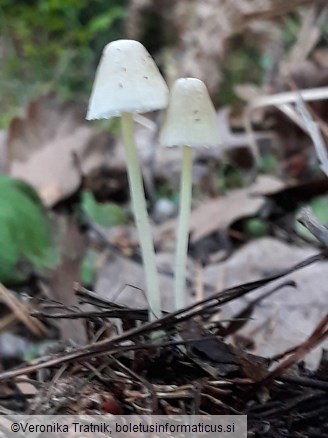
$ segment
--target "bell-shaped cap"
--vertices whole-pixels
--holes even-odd
[[[89,120],[96,119],[108,119],[112,117],[121,115],[124,112],[132,112],[141,113],[161,109],[166,107],[168,103],[168,88],[155,63],[151,56],[140,42],[132,40],[119,40],[110,43],[105,46],[99,66],[98,66],[86,118]]]
[[[193,78],[180,78],[175,82],[171,91],[168,109],[166,116],[160,135],[160,143],[164,146],[183,146],[198,147],[205,146],[207,147],[219,145],[219,133],[216,112],[205,85],[201,80]]]

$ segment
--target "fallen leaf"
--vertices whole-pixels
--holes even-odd
[[[108,135],[98,132],[84,121],[82,115],[70,105],[58,102],[51,94],[39,98],[30,104],[27,109],[27,115],[23,118],[15,118],[12,122],[9,129],[7,143],[8,154],[10,159],[10,174],[24,180],[33,186],[38,192],[43,201],[47,206],[51,206],[74,193],[81,183],[82,176],[86,176],[96,169],[104,166],[109,159]]]
[[[112,254],[109,254],[106,261],[103,266],[99,269],[97,279],[95,285],[95,291],[101,296],[113,301],[118,304],[126,305],[132,308],[148,308],[146,298],[144,272],[143,265],[127,258]],[[159,282],[161,293],[162,309],[166,311],[173,311],[174,306],[173,283],[173,275],[159,274]],[[157,257],[158,266],[163,267],[162,255],[160,253]],[[172,262],[172,254],[169,255]],[[188,301],[191,302],[191,296]],[[164,259],[167,259],[164,254]]]
[[[17,382],[15,382],[15,384],[21,393],[25,395],[32,395],[30,394],[36,395],[38,391],[34,381],[30,379],[29,378],[27,375],[22,375],[20,379],[17,380]]]
[[[40,97],[29,103],[25,109],[23,117],[15,117],[11,122],[8,131],[7,145],[9,160],[15,160],[24,161],[29,159],[32,153],[42,149],[47,142],[64,137],[72,133],[81,123],[83,117],[81,110],[78,111],[72,104],[64,103],[60,103],[56,98],[54,94],[48,94]]]
[[[191,242],[194,243],[198,240],[218,230],[226,230],[232,223],[241,218],[255,215],[266,202],[264,195],[268,195],[280,190],[285,186],[284,183],[274,177],[262,175],[258,177],[254,184],[247,188],[229,191],[228,195],[213,199],[208,200],[199,204],[191,213],[190,224]],[[174,236],[176,228],[176,220],[174,219],[158,227],[156,233],[155,240],[159,241],[164,240],[169,236]]]
[[[255,309],[252,315],[252,319],[243,327],[241,334],[253,340],[255,347],[254,353],[268,357],[281,353],[305,340],[312,332],[327,311],[327,279],[328,262],[315,264],[284,277],[284,281],[291,280],[296,281],[296,288],[283,288],[265,299]],[[219,284],[221,289],[264,278],[299,262],[318,252],[311,247],[301,248],[289,245],[272,238],[263,238],[249,243],[244,246],[226,261],[218,264],[207,266],[203,271],[204,284],[214,287]],[[235,315],[245,308],[250,301],[279,284],[279,280],[241,299],[234,301],[223,307],[222,314],[222,319],[228,319]],[[309,367],[316,367],[320,358],[320,348],[316,348],[305,359]],[[320,347],[328,346],[328,341]]]

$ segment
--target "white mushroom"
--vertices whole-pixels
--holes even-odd
[[[185,291],[186,275],[186,266],[188,246],[189,224],[192,190],[192,148],[216,146],[219,142],[219,134],[215,110],[210,98],[205,84],[200,80],[193,78],[181,78],[175,82],[170,95],[169,105],[164,123],[160,135],[160,143],[164,146],[179,146],[183,147],[182,154],[182,164],[179,219],[178,224],[175,269],[175,299],[176,309],[180,309],[186,305],[186,295]]]
[[[104,49],[103,54],[97,70],[86,119],[90,120],[95,119],[107,119],[117,116],[121,116],[122,135],[127,163],[127,168],[133,208],[138,232],[145,272],[146,287],[149,309],[149,316],[151,320],[160,316],[161,312],[159,287],[156,266],[154,249],[148,217],[141,172],[134,138],[132,113],[141,113],[166,108],[168,101],[168,88],[155,63],[143,45],[136,41],[130,40],[120,40],[109,43]]]
[[[97,70],[87,114],[87,120],[100,119],[109,119],[116,116],[120,116],[124,113],[142,113],[165,108],[168,102],[168,88],[155,63],[151,56],[140,42],[132,40],[119,40],[110,43],[105,46],[100,63]]]

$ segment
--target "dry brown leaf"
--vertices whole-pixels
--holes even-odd
[[[227,195],[223,197],[208,200],[199,204],[191,213],[190,224],[191,241],[194,242],[218,230],[225,230],[235,221],[244,217],[255,215],[264,204],[265,200],[264,195],[273,193],[284,188],[284,183],[274,177],[262,175],[258,177],[255,183],[249,187],[244,189],[233,190]],[[166,239],[169,236],[174,236],[176,228],[176,218],[157,228],[155,240],[159,242]]]
[[[77,189],[81,182],[81,177],[88,175],[92,171],[105,165],[108,160],[107,153],[108,139],[106,135],[97,133],[91,126],[86,124],[80,114],[70,106],[60,103],[52,96],[44,96],[29,104],[26,117],[22,119],[18,118],[14,119],[10,126],[7,143],[8,153],[11,158],[10,169],[11,176],[21,178],[33,186],[38,192],[46,205],[51,206],[72,194]]]
[[[327,311],[328,306],[327,301],[328,295],[326,286],[327,282],[328,262],[315,264],[311,266],[284,277],[284,280],[294,280],[297,285],[297,289],[283,288],[263,301],[256,307],[251,320],[244,326],[241,334],[253,340],[255,347],[254,353],[268,357],[278,354],[304,341],[312,332]],[[214,287],[220,283],[220,290],[238,285],[247,282],[258,280],[283,270],[303,260],[317,252],[311,247],[304,248],[288,245],[272,238],[263,238],[249,243],[224,262],[207,266],[203,271],[203,279],[205,284]],[[226,320],[241,311],[249,301],[280,284],[281,280],[263,288],[238,300],[234,301],[223,307],[222,318]],[[309,366],[314,367],[320,358],[320,347],[309,355],[306,359]],[[321,346],[328,348],[328,342]]]
[[[30,394],[36,395],[38,392],[37,388],[34,381],[29,379],[30,378],[26,375],[22,375],[20,378],[19,377],[15,383],[15,384],[21,393],[25,395],[26,394],[32,395]]]
[[[83,115],[81,111],[76,109],[72,104],[60,103],[53,94],[48,94],[40,97],[29,103],[26,108],[22,117],[15,117],[10,124],[8,131],[8,141],[7,139],[8,155],[10,160],[18,160],[23,161],[30,158],[31,153],[43,148],[44,145],[50,141],[64,137],[70,134],[80,125]]]
[[[143,265],[130,259],[113,254],[109,254],[106,261],[101,269],[99,269],[95,286],[95,290],[99,295],[104,297],[117,303],[129,306],[133,308],[147,308]],[[174,259],[171,253],[161,253],[156,255],[157,265],[159,269],[168,273],[168,275],[163,274],[159,274],[159,281],[161,293],[161,298],[162,308],[167,311],[174,311],[173,276],[169,274],[172,270],[172,266]],[[192,297],[188,295],[188,302],[192,303]]]
[[[280,191],[286,188],[286,183],[273,176],[267,175],[260,175],[255,181],[249,188],[249,194],[252,196],[263,195],[271,195]]]
[[[249,191],[242,189],[232,191],[227,196],[207,201],[193,211],[190,222],[191,241],[194,242],[220,229],[223,230],[227,229],[231,223],[240,218],[256,214],[265,202],[262,196],[254,197],[250,197]]]

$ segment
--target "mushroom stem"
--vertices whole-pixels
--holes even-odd
[[[124,112],[121,116],[121,126],[127,164],[128,176],[134,213],[140,244],[145,273],[146,291],[149,309],[149,320],[155,320],[161,316],[160,296],[157,272],[156,267],[155,254],[148,217],[142,177],[138,159],[137,151],[134,138],[133,123],[133,119],[131,113]]]
[[[177,310],[186,306],[186,295],[185,291],[186,275],[186,268],[188,247],[189,225],[192,191],[192,148],[188,146],[184,146],[183,149],[181,181],[180,196],[180,206],[178,226],[175,267],[175,304]]]

